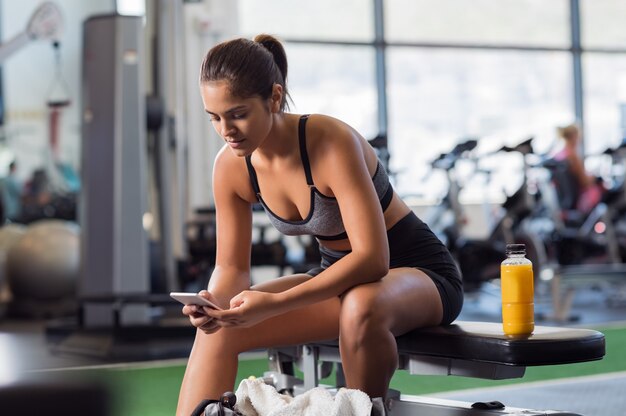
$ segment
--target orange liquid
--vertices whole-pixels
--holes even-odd
[[[523,264],[521,265],[501,265],[501,272],[502,314],[503,330],[506,335],[515,336],[528,336],[534,331],[534,301],[533,272],[531,264]]]

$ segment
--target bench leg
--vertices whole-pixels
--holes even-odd
[[[306,345],[303,349],[302,363],[302,370],[304,374],[304,390],[306,391],[318,386],[319,382],[319,376],[317,363],[318,363],[319,352],[317,348],[310,346]]]
[[[327,349],[313,345],[306,345],[287,349],[273,349],[269,351],[271,371],[264,374],[265,382],[275,387],[279,392],[294,395],[298,395],[318,386],[320,378],[325,377],[325,367],[320,365],[320,360],[331,360],[326,363],[337,362],[337,383],[335,387],[341,387],[343,371],[337,357],[333,358]],[[583,416],[578,414],[569,412],[546,410],[536,410],[507,407],[491,407],[481,408],[470,402],[431,398],[422,396],[403,395],[398,391],[390,389],[385,402],[386,416],[504,416],[508,415],[541,416]],[[293,376],[293,370],[296,362],[304,374],[304,381]],[[292,372],[284,375],[283,371]]]

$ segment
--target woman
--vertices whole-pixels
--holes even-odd
[[[455,319],[462,307],[462,285],[455,263],[444,246],[393,191],[386,173],[369,144],[353,129],[339,120],[323,115],[303,116],[284,112],[287,99],[287,59],[281,43],[270,35],[258,35],[254,41],[237,39],[217,45],[207,53],[201,68],[200,87],[204,108],[225,145],[216,157],[213,177],[217,224],[217,260],[207,291],[201,291],[201,295],[226,309],[222,311],[186,305],[182,311],[198,329],[180,392],[178,414],[187,416],[202,399],[215,398],[234,387],[239,353],[256,348],[299,344],[317,340],[338,339],[348,388],[361,389],[372,397],[384,397],[391,377],[398,365],[395,337],[417,328],[449,323]],[[289,235],[309,234],[317,237],[322,257],[322,265],[304,274],[292,275],[250,287],[251,206],[261,202],[277,230]]]
[[[558,135],[563,140],[564,144],[563,148],[553,156],[555,160],[567,163],[567,167],[573,184],[573,189],[576,194],[573,199],[575,204],[572,208],[587,214],[602,200],[603,195],[606,190],[599,179],[593,175],[589,174],[585,169],[583,160],[579,155],[579,148],[581,137],[580,130],[576,124],[572,124],[567,126],[557,128]]]

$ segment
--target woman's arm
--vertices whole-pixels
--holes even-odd
[[[202,291],[201,295],[223,307],[227,308],[232,297],[250,287],[250,261],[252,218],[251,204],[246,198],[242,191],[250,187],[244,166],[244,176],[237,174],[242,171],[235,157],[222,150],[216,158],[213,175],[213,186],[216,211],[216,226],[217,240],[216,263],[208,284],[208,292]],[[206,330],[206,325],[212,318],[206,316],[204,311],[195,306],[184,306],[183,313],[190,316],[193,325]]]
[[[316,120],[321,126],[321,136],[310,153],[311,157],[313,173],[317,183],[326,185],[333,193],[339,204],[343,222],[351,245],[351,252],[316,277],[279,295],[285,306],[292,305],[293,308],[339,295],[355,285],[376,281],[387,274],[389,262],[389,250],[383,212],[366,163],[368,146],[356,132],[342,122],[331,118],[318,116],[321,120],[312,119],[312,129],[316,129]]]
[[[217,240],[216,263],[209,285],[208,289],[217,299],[221,306],[226,307],[231,297],[250,287],[250,259],[252,224],[252,216],[251,203],[245,199],[244,190],[251,188],[245,167],[241,169],[243,160],[232,155],[227,149],[223,149],[216,159],[213,175],[213,186],[216,211],[216,226]]]
[[[381,279],[388,272],[389,258],[389,251],[383,213],[367,165],[363,139],[355,132],[339,121],[324,117],[315,121],[310,119],[307,128],[307,136],[311,137],[309,151],[313,174],[317,185],[330,189],[338,201],[346,230],[351,246],[351,252],[319,275],[284,292],[271,294],[246,291],[234,297],[231,301],[231,309],[227,311],[210,311],[210,315],[218,318],[223,326],[249,326],[271,316],[339,295],[355,285],[371,282]],[[309,130],[320,129],[323,133],[309,134]]]

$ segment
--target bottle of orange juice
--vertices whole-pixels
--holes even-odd
[[[522,337],[530,335],[534,329],[534,295],[532,262],[525,257],[526,251],[524,244],[508,244],[506,247],[506,254],[507,258],[501,263],[501,278],[502,312],[503,331],[507,335],[517,337]]]

